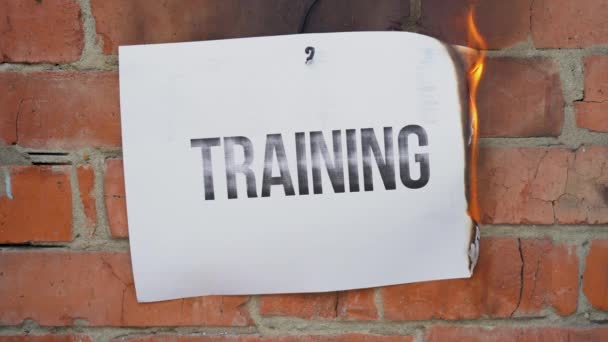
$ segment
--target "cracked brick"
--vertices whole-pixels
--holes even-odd
[[[521,246],[524,263],[523,270],[523,281],[521,302],[514,317],[538,316],[538,311],[545,307],[552,307],[559,316],[567,316],[576,312],[578,296],[578,277],[579,269],[575,246],[568,244],[556,244],[547,239],[521,239]]]
[[[608,157],[608,148],[601,146],[588,146],[574,151],[562,148],[484,148],[480,150],[479,177],[479,194],[481,218],[482,223],[491,224],[578,224],[582,223],[593,224],[608,223],[608,169],[606,165]]]
[[[121,146],[120,118],[117,74],[108,72],[85,72],[46,71],[42,72],[8,72],[0,73],[0,142],[7,144],[17,144],[23,147],[39,149],[64,150],[92,147],[116,148]]]
[[[564,192],[567,196],[560,197],[555,206],[556,222],[563,224],[604,224],[608,223],[608,147],[592,146],[579,148],[576,152],[572,152],[573,157],[567,172],[567,182]]]
[[[393,321],[438,319],[449,320],[520,317],[543,317],[545,308],[551,308],[561,315],[567,315],[575,311],[578,295],[578,260],[575,246],[552,243],[545,239],[521,239],[520,243],[517,238],[482,238],[479,262],[471,279],[457,279],[407,284],[381,288],[385,319]],[[521,255],[519,248],[521,242]]]
[[[119,159],[110,159],[106,161],[104,181],[104,198],[110,230],[113,237],[118,238],[128,236],[128,231],[126,205],[126,199],[124,179],[123,168],[123,162]]]
[[[0,312],[0,325],[16,325],[27,319],[32,319],[41,325],[62,326],[73,325],[76,320],[83,320],[92,326],[245,326],[252,324],[249,314],[244,306],[249,297],[239,296],[216,296],[198,297],[152,303],[137,303],[128,253],[115,252],[19,251],[0,251],[0,296],[3,300]]]

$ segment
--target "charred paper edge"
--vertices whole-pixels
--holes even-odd
[[[464,180],[467,205],[470,206],[471,197],[470,174],[470,170],[478,165],[472,165],[471,159],[472,149],[472,138],[471,115],[469,103],[469,87],[468,78],[465,76],[467,71],[467,65],[465,51],[475,51],[467,47],[457,46],[444,43],[440,43],[444,46],[454,63],[454,68],[457,80],[461,110],[461,115],[462,131],[465,151]],[[480,233],[478,224],[470,214],[467,207],[467,212],[470,222],[469,230],[470,235],[467,253],[469,264],[469,270],[472,276],[479,257]]]

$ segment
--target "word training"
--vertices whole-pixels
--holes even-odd
[[[429,153],[415,153],[413,156],[419,171],[419,177],[413,180],[408,139],[413,135],[418,139],[418,147],[428,146],[427,132],[420,125],[408,125],[400,129],[396,137],[398,149],[397,157],[395,162],[393,127],[383,127],[383,153],[373,128],[353,129],[345,129],[346,153],[344,154],[342,130],[332,130],[331,135],[331,153],[322,131],[300,132],[295,133],[295,151],[286,151],[282,134],[267,134],[266,137],[262,175],[261,197],[270,197],[272,186],[281,186],[286,196],[296,195],[292,174],[295,166],[288,163],[288,152],[295,153],[296,160],[295,171],[297,178],[297,191],[299,195],[310,195],[309,177],[312,173],[312,193],[323,194],[322,173],[325,168],[332,188],[335,193],[342,193],[346,191],[345,180],[345,168],[348,176],[348,189],[351,193],[360,191],[359,162],[359,153],[362,161],[363,185],[364,191],[374,191],[373,179],[374,163],[378,171],[385,189],[392,190],[397,189],[396,172],[396,162],[400,181],[406,188],[413,189],[423,188],[428,182],[430,176]],[[220,147],[223,139],[227,199],[238,199],[237,182],[237,174],[244,175],[248,199],[258,197],[255,171],[252,167],[254,160],[254,145],[250,139],[244,136],[233,136],[196,139],[191,139],[191,148],[201,148],[204,192],[205,200],[214,200],[215,196],[212,157],[213,147]],[[243,152],[242,161],[237,163],[234,148],[238,145]],[[279,170],[278,175],[272,175],[275,168]]]

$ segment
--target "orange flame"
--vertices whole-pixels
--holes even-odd
[[[477,95],[479,83],[484,71],[487,44],[479,32],[474,19],[474,11],[472,8],[468,14],[467,23],[468,32],[467,37],[467,42],[469,46],[478,50],[477,56],[468,71],[469,95],[469,103],[471,130],[471,146],[469,184],[470,188],[469,209],[469,213],[474,220],[479,222],[480,218],[478,195],[478,186],[477,182],[478,178],[477,169],[479,153],[478,148],[478,141],[479,137]]]

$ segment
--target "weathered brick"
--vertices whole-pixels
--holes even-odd
[[[0,243],[16,243],[32,241],[70,241],[72,237],[72,197],[69,174],[69,166],[14,166],[12,167],[0,167]]]
[[[562,316],[566,316],[576,312],[578,296],[578,259],[575,246],[556,244],[546,239],[521,239],[521,249],[524,262],[523,275],[523,284],[520,303],[514,315],[521,317],[538,315],[540,309],[547,306],[552,307],[556,313]]]
[[[593,307],[599,310],[608,311],[608,240],[595,240],[591,242],[589,253],[586,258],[585,269],[583,277],[583,290],[585,295]]]
[[[608,100],[608,56],[587,56],[584,61],[585,78],[584,85],[584,94],[585,100],[599,102]]]
[[[92,342],[92,340],[89,336],[83,335],[6,335],[4,336],[0,336],[0,342]]]
[[[593,131],[600,132],[608,132],[608,56],[590,56],[585,58],[584,67],[585,65],[585,75],[584,100],[575,103],[577,126]]]
[[[331,320],[335,319],[356,320],[374,320],[378,318],[377,308],[376,308],[373,289],[362,289],[360,290],[354,290],[338,292],[301,294],[286,294],[262,296],[260,300],[260,313],[264,316],[285,316],[296,317],[306,319],[316,319]]]
[[[513,0],[509,1],[497,0],[474,1],[470,0],[422,0],[422,13],[419,23],[421,33],[427,34],[453,44],[467,45],[467,34],[469,30],[467,26],[468,13],[473,9],[475,23],[480,33],[486,41],[488,48],[492,49],[509,47],[519,42],[525,42],[529,32],[529,25],[530,7],[529,0]],[[480,47],[475,44],[471,47]]]
[[[528,316],[541,316],[544,308],[551,307],[561,315],[568,315],[576,310],[578,287],[578,263],[574,245],[558,245],[542,239],[487,238],[481,240],[481,252],[479,262],[472,278],[415,283],[387,287],[382,289],[385,320],[420,320],[437,319],[452,320],[484,318],[502,318]]]
[[[259,0],[243,2],[230,0],[226,1],[200,0],[172,0],[160,2],[152,2],[145,0],[124,1],[120,0],[91,0],[91,8],[96,21],[97,32],[103,42],[103,51],[107,54],[116,54],[118,45],[124,45],[233,38],[243,36],[296,33],[307,4],[301,0],[293,1]]]
[[[592,146],[586,147],[582,146],[576,152],[572,152],[571,163],[566,171],[567,176],[567,180],[564,192],[559,198],[555,206],[555,212],[557,223],[574,224],[578,223],[599,224],[603,224],[608,223],[608,170],[605,166],[608,159],[608,147]]]
[[[91,229],[95,228],[97,220],[97,214],[94,190],[95,176],[93,168],[91,165],[81,165],[77,167],[77,177],[79,186],[80,196],[85,215],[85,226]]]
[[[243,1],[229,0],[225,1],[203,0],[170,0],[162,2],[152,2],[144,0],[123,1],[119,0],[92,0],[91,4],[96,23],[97,32],[103,42],[103,51],[107,54],[116,54],[119,45],[189,41],[289,34],[298,33],[306,12],[312,1],[306,0],[261,0]],[[386,0],[376,1],[372,4],[365,0],[333,0],[328,2],[320,1],[311,12],[305,32],[319,32],[361,30],[387,30],[400,28],[404,17],[409,16],[409,0]]]
[[[365,0],[333,0],[331,1],[319,1],[311,11],[304,32],[310,33],[325,32],[368,31],[400,31],[405,21],[410,16],[410,2],[406,0],[377,0],[372,2]]]
[[[479,87],[478,99],[480,135],[484,137],[523,137],[546,136],[559,136],[563,125],[564,109],[564,102],[557,63],[550,59],[540,58],[488,58]]]
[[[270,295],[262,296],[260,300],[260,313],[264,316],[285,316],[296,317],[306,319],[316,319],[331,320],[335,319],[354,320],[374,320],[378,318],[373,289],[362,289],[337,292],[301,294],[288,294]]]
[[[129,254],[120,252],[68,252],[62,251],[50,252],[0,251],[0,298],[3,298],[0,313],[0,325],[16,325],[27,319],[32,319],[41,325],[64,326],[72,325],[78,319],[87,321],[90,326],[186,326],[193,325],[216,326],[245,326],[251,323],[250,316],[243,306],[247,301],[247,297],[239,296],[222,297],[218,296],[200,297],[154,303],[138,304],[135,298]]]
[[[128,232],[125,187],[123,169],[123,161],[119,159],[110,159],[106,161],[106,167],[104,179],[104,198],[110,230],[113,237],[128,237]]]
[[[17,131],[18,118],[23,104],[25,103],[28,96],[23,97],[26,84],[26,76],[19,73],[0,73],[0,143],[9,144],[16,144],[18,132]]]
[[[586,342],[599,342],[608,340],[608,328],[602,327],[587,327],[583,328],[575,327],[498,327],[491,328],[454,326],[434,326],[428,330],[424,340],[428,342],[458,341],[477,342],[491,341],[494,342],[509,342],[513,341],[522,342],[551,341]]]
[[[337,292],[330,292],[328,293],[291,294],[268,295],[260,297],[260,314],[264,316],[289,316],[307,319],[332,319],[336,318]]]
[[[479,175],[479,198],[481,222],[489,224],[551,224],[555,223],[568,224],[599,224],[608,223],[608,168],[603,167],[608,157],[608,147],[590,146],[573,151],[561,148],[483,148],[480,152]]]
[[[553,205],[563,194],[567,179],[567,171],[572,159],[572,154],[566,149],[528,148],[486,148],[480,150],[479,181],[479,192],[481,219],[482,223],[523,223],[550,224],[555,222]]]
[[[531,20],[531,29],[534,45],[538,48],[579,48],[597,45],[603,45],[608,43],[608,26],[604,18],[608,17],[608,2],[601,0],[580,0],[576,1],[564,0],[536,0],[531,2],[532,13]]]
[[[339,292],[338,296],[337,317],[350,320],[374,320],[378,318],[378,313],[375,301],[375,289],[361,289],[359,290],[354,290]]]
[[[592,102],[583,101],[575,103],[576,113],[576,118],[577,126],[595,132],[608,132],[608,102]]]
[[[219,336],[189,336],[167,335],[141,336],[114,339],[113,342],[172,342],[413,342],[413,336],[395,335],[355,334],[345,334],[343,335],[309,335],[287,336],[277,336],[263,337],[252,335],[233,336],[229,335]]]
[[[16,144],[26,147],[44,149],[71,149],[85,147],[121,147],[121,141],[118,88],[118,79],[116,73],[96,72],[34,72],[28,73],[8,72],[0,74],[0,120],[3,127],[0,131],[0,140],[8,144]]]
[[[0,62],[26,62],[30,63],[45,62],[57,63],[77,61],[80,57],[83,46],[83,32],[80,8],[77,0],[26,1],[0,0],[0,12],[3,18],[0,22]]]

